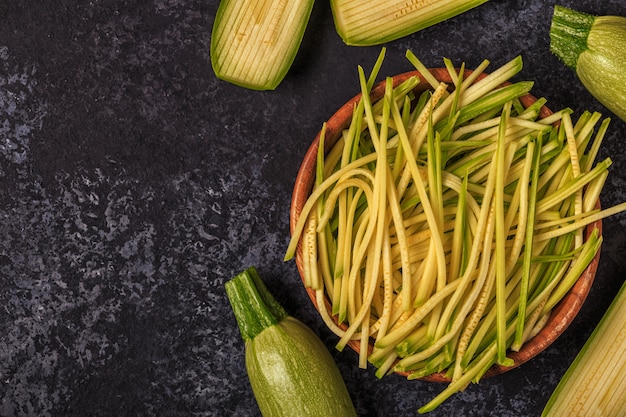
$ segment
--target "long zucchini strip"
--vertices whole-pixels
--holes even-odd
[[[508,366],[512,365],[512,361],[506,358],[506,349],[507,349],[505,332],[506,326],[505,308],[506,308],[504,292],[506,281],[506,251],[505,242],[506,238],[505,227],[504,186],[504,179],[506,174],[505,159],[505,149],[504,145],[509,116],[511,109],[511,103],[510,101],[503,107],[502,117],[499,129],[496,151],[495,165],[496,169],[495,198],[494,202],[495,210],[495,224],[496,228],[495,232],[496,282],[497,319],[498,344],[498,355],[497,362],[502,365]]]
[[[527,219],[518,226],[520,229],[525,228],[525,250],[522,257],[522,271],[520,296],[517,319],[515,338],[511,348],[515,351],[519,351],[524,341],[524,334],[526,318],[526,313],[531,271],[532,253],[534,242],[534,229],[536,214],[536,203],[537,185],[539,173],[540,151],[542,144],[542,136],[539,135],[536,142],[529,143],[528,148],[528,153],[532,166],[532,175],[524,176],[529,180],[524,182],[524,188],[523,198],[525,209],[521,214]]]

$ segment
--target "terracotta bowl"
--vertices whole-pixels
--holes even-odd
[[[497,375],[523,364],[543,351],[559,337],[571,323],[578,313],[590,290],[596,274],[600,255],[600,250],[593,260],[570,290],[554,308],[548,321],[543,329],[534,337],[526,342],[518,352],[508,352],[508,357],[514,360],[514,365],[510,367],[504,367],[496,364],[486,373],[485,377]],[[320,136],[319,132],[306,153],[296,178],[292,198],[290,214],[290,231],[293,232],[303,207],[311,192],[315,176],[316,160]],[[360,100],[361,94],[358,94],[341,107],[327,122],[325,141],[327,149],[331,149],[344,129],[348,128],[351,121],[354,104]],[[412,76],[419,76],[421,81],[415,91],[419,94],[428,88],[428,84],[418,71],[412,71],[393,77],[394,87]],[[430,70],[437,80],[448,83],[452,82],[446,69],[442,68],[436,68]],[[378,100],[384,96],[385,83],[380,81],[372,90],[371,95],[372,103]],[[437,373],[421,379],[438,382],[449,382],[448,378],[442,373]],[[300,244],[296,254],[296,263],[301,277],[303,277],[302,254]],[[536,101],[535,97],[529,94],[521,98],[521,102],[526,108]],[[596,227],[602,234],[602,221],[597,221],[586,228],[587,235]],[[319,310],[314,291],[307,288],[308,295],[315,307]],[[350,341],[349,345],[357,354],[360,350],[359,341]],[[540,112],[540,117],[546,117],[552,113],[545,105]],[[330,302],[327,297],[325,300],[327,311],[331,311]],[[487,74],[481,74],[477,80],[484,78]],[[472,72],[468,69],[466,75]],[[337,325],[336,317],[333,318]],[[342,328],[347,328],[343,323]],[[372,346],[370,342],[370,351]]]

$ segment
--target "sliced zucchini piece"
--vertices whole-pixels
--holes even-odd
[[[312,9],[314,0],[222,0],[218,8],[212,32],[211,47],[211,63],[217,77],[240,86],[257,90],[274,90],[284,78],[292,64],[301,43]]]
[[[331,6],[337,31],[340,36],[346,44],[356,46],[364,46],[382,44],[408,35],[460,14],[488,1],[486,0],[331,0]]]

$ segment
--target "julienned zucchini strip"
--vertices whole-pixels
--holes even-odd
[[[486,2],[486,0],[344,0],[331,0],[331,6],[337,31],[340,36],[347,45],[365,46],[385,43],[408,35],[458,15]]]
[[[222,0],[218,8],[213,27],[210,50],[212,67],[217,77],[237,85],[256,90],[274,90],[286,75],[294,60],[302,40],[313,6],[314,0]]]
[[[522,70],[521,58],[517,57],[478,81],[457,72],[449,61],[446,65],[454,85],[449,86],[430,79],[428,89],[421,94],[405,87],[420,81],[416,77],[394,88],[390,78],[386,80],[384,97],[376,103],[369,100],[372,82],[359,67],[363,100],[356,106],[351,125],[331,149],[326,149],[323,169],[318,169],[314,189],[303,207],[284,259],[292,258],[301,239],[304,252],[319,255],[308,259],[304,280],[315,292],[323,320],[340,339],[336,346],[341,351],[349,341],[360,341],[359,366],[375,365],[378,378],[392,371],[409,372],[409,379],[444,371],[453,382],[419,411],[432,410],[470,382],[478,382],[492,364],[510,365],[509,350],[518,350],[543,327],[551,311],[594,258],[603,241],[596,228],[583,242],[577,238],[583,228],[599,219],[626,210],[626,203],[600,210],[595,208],[612,160],[594,161],[608,124],[595,113],[586,112],[575,123],[566,109],[540,119],[538,106],[522,107],[520,97],[528,92],[528,83],[521,81],[502,86]],[[417,68],[424,67],[414,55],[406,54]],[[305,275],[328,270],[324,279]],[[329,299],[333,311],[325,310],[323,296]],[[334,323],[333,315],[348,327],[343,329]],[[315,218],[315,230],[304,227]]]

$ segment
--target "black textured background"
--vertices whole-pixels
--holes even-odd
[[[272,291],[289,312],[312,327],[328,345],[342,371],[360,416],[409,416],[442,389],[440,385],[390,376],[377,381],[371,369],[359,370],[355,353],[334,351],[337,338],[324,327],[307,298],[293,262],[281,261],[288,242],[288,213],[292,187],[300,161],[323,121],[358,91],[356,66],[372,67],[381,47],[346,47],[335,32],[328,1],[317,0],[301,49],[289,74],[275,92],[250,91],[216,80],[210,65],[209,44],[218,0],[19,0],[0,0],[0,416],[258,416],[244,368],[243,345],[223,289],[225,280],[255,264]],[[387,45],[388,51],[381,77],[412,69],[403,56],[408,48],[429,66],[441,66],[443,55],[470,68],[489,58],[493,69],[521,53],[526,66],[519,78],[536,81],[533,94],[547,97],[550,108],[572,107],[577,115],[587,108],[612,116],[585,91],[574,74],[548,52],[548,30],[554,2],[539,0],[492,0],[467,13]],[[538,416],[554,387],[616,293],[626,272],[624,225],[626,216],[620,215],[604,221],[605,241],[596,283],[579,317],[561,338],[539,357],[504,375],[470,387],[433,412],[432,416]],[[605,206],[626,200],[625,123],[614,118],[600,154],[615,161],[602,200]],[[593,14],[626,14],[623,0],[560,2]]]

